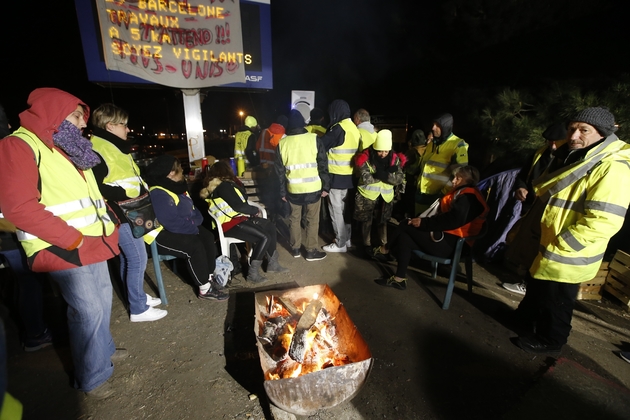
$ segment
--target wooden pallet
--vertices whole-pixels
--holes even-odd
[[[602,262],[599,270],[596,276],[591,280],[581,283],[580,286],[577,297],[578,300],[601,300],[602,296],[602,290],[606,281],[609,270],[609,262]]]
[[[630,309],[630,255],[620,250],[618,250],[609,266],[610,270],[604,286],[604,290],[614,296]]]

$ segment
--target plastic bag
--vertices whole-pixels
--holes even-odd
[[[230,274],[233,268],[233,264],[227,256],[222,255],[216,258],[216,267],[214,273],[214,279],[216,283],[223,287],[226,286],[230,278]]]

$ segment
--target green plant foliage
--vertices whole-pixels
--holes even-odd
[[[621,79],[614,81],[603,87],[583,87],[577,82],[555,82],[536,89],[519,89],[505,88],[495,95],[482,110],[480,117],[484,139],[488,139],[490,146],[488,152],[494,160],[516,153],[529,153],[544,143],[542,132],[550,125],[556,122],[568,122],[573,115],[587,107],[605,106],[614,114],[619,128],[616,134],[620,139],[630,142],[630,76],[624,75]]]

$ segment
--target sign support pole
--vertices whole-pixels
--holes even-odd
[[[190,164],[196,160],[202,159],[205,155],[204,131],[203,128],[201,108],[201,100],[200,89],[181,89],[183,94],[183,102],[184,108],[188,151]]]

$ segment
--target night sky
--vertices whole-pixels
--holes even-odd
[[[305,1],[271,0],[274,74],[274,90],[266,93],[209,92],[202,105],[205,130],[214,131],[239,121],[238,109],[257,116],[262,126],[268,125],[281,113],[288,113],[291,90],[315,90],[317,106],[326,109],[329,102],[338,98],[347,100],[352,110],[364,107],[374,114],[405,117],[412,125],[426,127],[435,116],[443,112],[454,113],[457,133],[458,112],[504,86],[521,87],[552,80],[598,79],[630,72],[630,58],[627,52],[628,32],[620,0],[489,0],[409,1],[335,0]],[[5,33],[0,99],[13,125],[19,124],[17,114],[25,108],[28,93],[36,87],[57,87],[75,94],[93,107],[111,101],[130,111],[130,127],[144,125],[156,131],[183,129],[183,111],[180,91],[170,88],[147,89],[106,88],[87,82],[74,2],[68,0],[55,2],[5,2]],[[469,92],[482,92],[476,97],[467,97]]]

